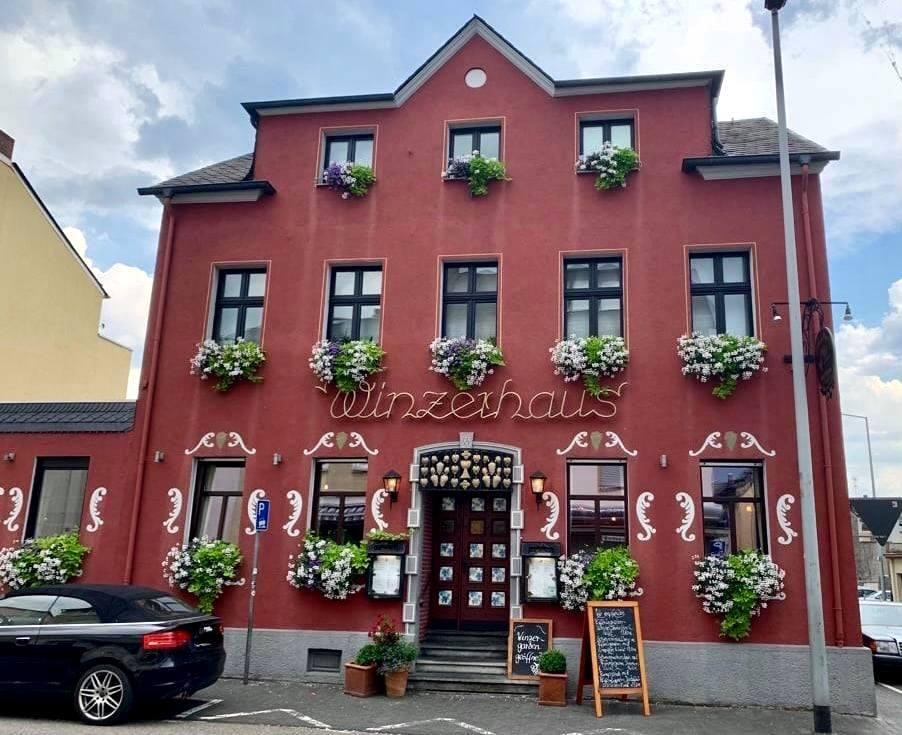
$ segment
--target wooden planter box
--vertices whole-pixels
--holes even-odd
[[[539,695],[538,702],[541,705],[558,706],[566,706],[567,702],[567,674],[553,674],[539,673]]]
[[[345,674],[344,693],[356,697],[368,697],[377,694],[379,689],[379,683],[375,665],[362,666],[352,662],[345,663]]]
[[[399,671],[389,672],[384,673],[384,678],[386,690],[386,695],[391,698],[399,698],[405,696],[408,680],[409,673],[407,669]]]

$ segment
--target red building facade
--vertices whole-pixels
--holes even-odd
[[[255,152],[148,188],[165,204],[138,405],[4,406],[0,448],[15,453],[0,469],[8,515],[0,530],[2,546],[37,532],[38,480],[51,458],[86,458],[81,536],[91,548],[84,579],[162,585],[161,562],[170,547],[201,531],[235,539],[249,558],[252,542],[249,509],[260,496],[272,500],[272,528],[262,540],[253,670],[260,676],[318,677],[323,651],[349,659],[380,612],[393,616],[415,638],[436,629],[502,626],[513,617],[553,618],[555,640],[575,661],[583,618],[551,602],[525,601],[522,544],[558,544],[561,554],[600,544],[625,542],[640,565],[641,605],[652,696],[694,702],[806,704],[804,579],[793,420],[788,327],[771,320],[770,304],[787,300],[775,126],[767,119],[715,122],[722,72],[555,82],[476,17],[392,94],[244,104],[256,129]],[[811,379],[809,391],[826,632],[840,710],[873,712],[868,651],[861,650],[838,399],[824,400]],[[350,538],[371,528],[410,533],[402,600],[375,600],[362,592],[342,602],[287,585],[287,562],[308,527]],[[768,606],[745,644],[724,643],[691,592],[693,555],[745,546],[765,549],[786,572],[786,599]],[[676,339],[694,329],[751,333],[768,343],[767,368],[723,402],[681,372]],[[819,173],[837,154],[793,134],[791,149],[802,296],[830,300]],[[570,333],[620,333],[631,355],[613,394],[598,400],[553,373],[548,348]],[[384,373],[351,399],[320,387],[307,365],[313,342],[342,335],[375,337],[386,352]],[[262,384],[241,384],[221,395],[187,371],[197,342],[236,334],[259,341],[267,355]],[[429,344],[440,335],[494,336],[507,363],[475,390],[460,392],[430,369]],[[603,139],[634,147],[643,163],[623,190],[600,192],[573,168],[578,155]],[[443,179],[447,157],[472,144],[503,159],[510,180],[493,182],[487,197],[471,198],[464,183]],[[363,199],[344,199],[319,183],[324,161],[348,155],[372,164],[377,181]],[[502,479],[490,489],[430,488],[434,463],[456,464],[464,451]],[[248,589],[229,587],[216,608],[229,626],[233,668],[240,668]],[[403,475],[396,501],[385,494],[382,478],[391,468]],[[548,478],[536,503],[528,477],[539,470]]]

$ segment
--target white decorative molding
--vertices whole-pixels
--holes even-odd
[[[792,540],[798,536],[798,532],[792,528],[788,515],[791,507],[795,502],[795,498],[789,494],[784,494],[778,498],[776,505],[776,512],[778,524],[783,532],[777,539],[781,545],[788,545],[792,543]]]
[[[224,582],[224,586],[228,586],[243,587],[246,583],[246,579],[243,577],[239,579],[232,581],[228,581]]]
[[[186,455],[192,455],[202,447],[209,448],[213,448],[218,443],[221,448],[224,444],[230,448],[239,447],[247,454],[251,455],[256,454],[256,449],[248,447],[239,433],[235,431],[231,431],[224,433],[208,432],[204,434],[193,448],[184,450]]]
[[[229,439],[227,447],[240,447],[247,454],[252,455],[256,454],[256,448],[248,448],[239,432],[231,431],[228,434]]]
[[[721,433],[722,432],[716,431],[708,435],[701,446],[696,451],[690,450],[689,452],[689,456],[696,457],[700,455],[705,449],[709,447],[718,449],[722,448],[722,442],[720,441]]]
[[[295,527],[300,520],[303,506],[303,498],[301,493],[297,490],[291,490],[287,492],[286,497],[292,509],[287,522],[281,527],[286,531],[288,536],[292,538],[296,538],[300,535],[300,531]]]
[[[762,446],[754,435],[749,432],[743,431],[739,433],[742,440],[740,446],[746,449],[753,448],[757,449],[766,456],[773,457],[777,454],[775,450],[767,450]]]
[[[644,588],[640,587],[638,587],[633,591],[633,596],[638,597],[640,597],[644,595]]]
[[[319,449],[323,447],[328,448],[334,448],[334,443],[335,433],[330,431],[323,434],[312,448],[303,450],[304,456],[309,456],[315,453]]]
[[[245,535],[256,535],[256,507],[258,501],[265,498],[267,493],[262,489],[258,488],[251,492],[249,496],[246,509],[249,525],[245,530]]]
[[[556,454],[560,456],[566,455],[576,447],[584,448],[588,447],[588,441],[589,431],[580,431],[574,435],[569,444],[565,449],[556,449]]]
[[[15,532],[19,530],[20,526],[17,521],[24,504],[24,494],[20,487],[11,487],[8,492],[10,498],[11,508],[7,517],[2,523],[10,532]],[[3,488],[0,488],[0,495],[4,494]]]
[[[106,487],[97,487],[90,496],[88,507],[90,519],[90,523],[86,527],[86,531],[90,533],[95,533],[104,523],[101,516],[100,507],[102,501],[107,492]]]
[[[351,440],[348,444],[348,448],[354,448],[361,447],[370,455],[374,456],[379,454],[379,449],[370,449],[362,435],[359,432],[353,431],[349,435]]]
[[[636,503],[636,513],[639,523],[643,530],[637,534],[636,538],[640,541],[644,542],[649,541],[656,530],[652,525],[647,516],[647,511],[651,506],[654,499],[654,494],[646,490],[638,496]]]
[[[215,432],[208,432],[202,436],[195,446],[191,449],[185,449],[185,455],[193,455],[201,447],[213,448],[214,444]]]
[[[690,531],[694,522],[696,510],[694,501],[690,494],[681,490],[675,497],[677,502],[683,510],[683,517],[680,526],[676,529],[676,533],[686,542],[691,542],[696,539],[696,535]]]
[[[379,488],[373,495],[371,502],[371,513],[377,529],[381,531],[387,529],[389,524],[384,519],[382,510],[382,506],[387,498],[389,497],[389,493],[383,488]]]
[[[560,512],[559,500],[555,494],[545,490],[542,495],[543,502],[550,510],[549,516],[546,519],[546,523],[541,527],[540,531],[545,534],[546,538],[552,541],[556,541],[560,538],[560,534],[554,528],[558,520]]]
[[[619,446],[621,450],[629,456],[634,457],[638,454],[637,450],[630,450],[626,448],[618,434],[612,431],[605,431],[605,434],[608,438],[604,445],[606,448],[611,448]]]
[[[180,515],[183,505],[183,494],[179,488],[174,487],[169,489],[168,495],[171,506],[169,514],[166,521],[162,524],[169,534],[176,534],[179,529],[178,525],[175,525]]]

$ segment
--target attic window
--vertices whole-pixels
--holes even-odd
[[[480,68],[472,68],[466,72],[465,79],[466,85],[471,88],[479,88],[485,85],[487,78],[486,72]]]

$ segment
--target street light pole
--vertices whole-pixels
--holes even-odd
[[[808,404],[805,377],[801,316],[799,308],[789,308],[792,376],[795,414],[796,441],[799,472],[804,564],[814,729],[815,733],[832,733],[831,712],[819,563],[819,554],[815,507]],[[771,12],[778,121],[778,138],[788,296],[788,302],[794,305],[800,303],[797,255],[793,207],[780,40],[779,12],[787,0],[765,0],[765,8]]]
[[[876,487],[873,461],[869,428],[869,420],[867,416],[846,413],[842,413],[843,416],[858,418],[863,419],[865,423],[868,455],[872,493],[872,497],[876,498]],[[885,551],[884,546],[878,543],[879,555],[879,586],[881,594],[881,599],[886,599],[886,577],[884,572],[885,562]]]

